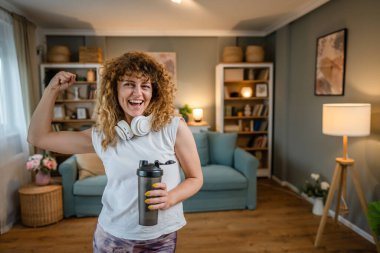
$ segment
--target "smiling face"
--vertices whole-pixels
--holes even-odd
[[[149,79],[143,76],[133,75],[124,75],[118,82],[117,88],[118,92],[118,100],[120,105],[123,110],[128,123],[130,124],[134,117],[142,115],[148,106],[150,102],[152,97],[153,89],[152,85]]]

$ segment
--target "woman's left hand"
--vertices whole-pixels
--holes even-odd
[[[167,187],[165,183],[154,183],[153,186],[154,190],[151,190],[145,193],[145,196],[147,196],[147,198],[145,201],[146,205],[147,203],[150,210],[155,210],[160,209],[164,210],[169,208],[170,207],[171,207],[169,194],[167,190]]]

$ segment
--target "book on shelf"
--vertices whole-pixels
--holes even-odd
[[[266,69],[262,69],[259,73],[258,78],[258,80],[265,81],[269,79],[269,70],[268,68],[264,68]]]
[[[256,131],[259,131],[261,124],[262,121],[260,120],[256,120],[254,123],[254,129],[252,130]]]
[[[267,140],[268,142],[267,138],[268,140],[267,136],[259,136],[255,138],[253,145],[253,147],[258,148],[265,148],[267,145]]]
[[[264,105],[264,106],[261,116],[265,116],[264,117],[268,116],[269,106],[268,105]]]
[[[226,106],[225,107],[225,116],[229,117],[232,116],[232,106],[228,105]]]
[[[266,148],[267,146],[268,141],[268,137],[267,136],[263,136],[263,140],[261,144],[261,148]]]
[[[240,118],[240,120],[238,120],[238,123],[239,131],[242,131],[243,129],[243,122]]]
[[[52,130],[55,132],[57,132],[62,131],[62,127],[61,124],[55,123],[54,123],[50,126],[52,126]]]
[[[252,116],[261,116],[262,113],[264,108],[264,104],[260,103],[257,104],[256,103],[252,112]]]
[[[230,95],[228,87],[225,86],[224,89],[224,97],[226,98],[230,98]]]
[[[88,89],[89,89],[88,94],[88,99],[95,99],[96,90],[96,86],[90,85]]]
[[[260,128],[259,126],[259,131],[266,131],[268,127],[268,121],[267,120],[263,120],[261,123]]]

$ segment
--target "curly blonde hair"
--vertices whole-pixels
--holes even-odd
[[[161,64],[157,62],[154,58],[143,52],[128,52],[121,56],[106,62],[101,71],[101,78],[100,87],[97,93],[97,114],[96,129],[104,134],[102,142],[102,146],[105,150],[109,145],[116,146],[117,135],[114,128],[120,120],[125,120],[125,114],[118,101],[118,94],[117,89],[118,81],[125,75],[134,75],[140,78],[145,78],[150,80],[153,89],[151,101],[144,112],[144,116],[152,115],[152,131],[158,131],[171,121],[171,119],[174,114],[174,96],[176,88],[169,74]]]

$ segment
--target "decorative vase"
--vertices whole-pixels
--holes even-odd
[[[317,197],[315,198],[314,199],[312,212],[314,215],[321,216],[322,216],[324,208],[323,198],[321,197]]]
[[[40,186],[47,185],[50,183],[51,177],[50,173],[46,174],[40,171],[38,171],[35,177],[35,184]]]

